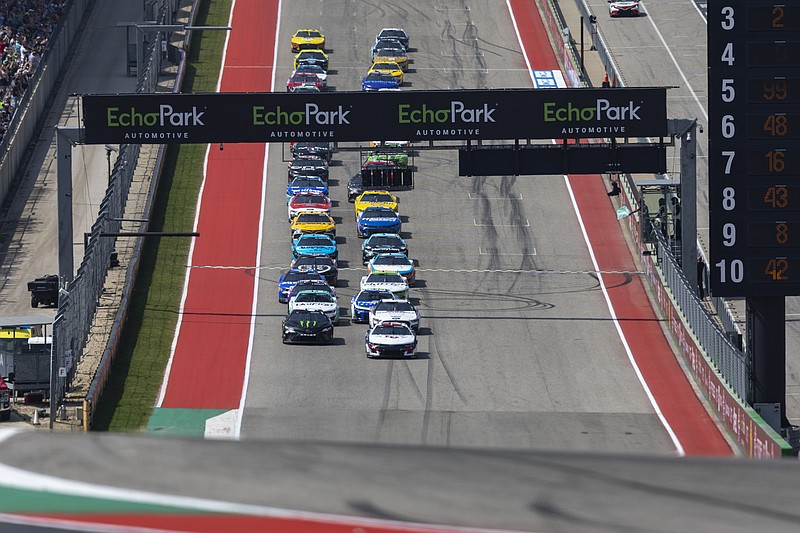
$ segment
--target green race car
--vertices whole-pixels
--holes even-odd
[[[403,168],[407,168],[409,158],[408,154],[401,152],[371,152],[366,159],[365,165],[366,167],[369,163],[378,164],[382,164],[393,163],[397,166]]]

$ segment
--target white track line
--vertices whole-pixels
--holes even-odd
[[[238,410],[236,416],[233,438],[238,440],[241,436],[241,430],[243,414],[246,402],[246,395],[248,389],[254,343],[254,338],[256,323],[259,285],[259,276],[254,276],[253,300],[252,305],[250,330],[244,377]],[[269,155],[269,144],[265,144],[262,181],[261,210],[259,220],[259,229],[256,265],[260,264],[266,206],[267,183]],[[280,23],[282,7],[282,1],[279,0],[275,33],[273,65],[277,65],[277,58],[279,49]],[[276,68],[273,68],[271,80],[270,91],[275,91]]]
[[[676,453],[681,456],[686,455],[683,447],[666,419],[640,371],[617,317],[605,284],[603,275],[600,273],[598,277],[602,292],[614,324],[630,362],[653,408],[669,435],[676,448]],[[565,183],[587,247],[595,270],[598,274],[600,270],[578,206],[570,183],[569,176],[564,175]],[[531,82],[535,84],[534,78],[527,52],[521,39],[511,5],[510,0],[506,0],[507,8],[511,16],[519,44],[522,51],[531,76]]]

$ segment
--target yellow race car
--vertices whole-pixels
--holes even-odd
[[[399,85],[403,83],[404,75],[402,68],[395,62],[381,62],[375,61],[366,74],[368,75],[374,72],[378,72],[391,74],[395,78],[397,79]]]
[[[310,233],[327,235],[333,238],[336,236],[336,225],[331,216],[325,213],[315,212],[304,212],[299,214],[292,220],[291,227],[291,231],[292,239],[297,239],[300,235]]]
[[[293,53],[295,53],[305,49],[315,49],[324,50],[325,44],[325,37],[318,29],[302,29],[301,30],[297,30],[291,39],[291,49]]]
[[[394,62],[398,64],[403,71],[407,71],[408,67],[408,56],[406,52],[398,48],[386,48],[384,49],[380,49],[373,59],[373,63],[384,62]]]
[[[398,211],[398,198],[387,191],[372,190],[368,190],[359,195],[355,200],[354,206],[356,219],[360,213],[369,207],[380,206],[389,208],[396,212]]]
[[[294,59],[294,69],[297,70],[298,66],[302,64],[317,65],[326,71],[329,69],[329,63],[328,56],[321,49],[307,49],[299,52]]]

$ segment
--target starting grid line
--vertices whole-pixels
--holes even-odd
[[[643,271],[635,270],[603,270],[599,271],[591,270],[566,270],[544,269],[472,269],[416,268],[417,272],[461,273],[509,273],[518,274],[522,273],[537,274],[576,274],[580,275],[607,274],[623,274],[640,275],[645,273]],[[286,270],[286,266],[232,266],[210,265],[194,265],[186,268],[199,269],[242,270]],[[365,267],[358,268],[354,267],[346,267],[337,269],[340,271],[368,271]]]

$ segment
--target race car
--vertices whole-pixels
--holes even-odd
[[[311,256],[301,255],[291,262],[290,269],[303,272],[312,271],[323,275],[326,282],[332,287],[336,286],[338,279],[338,270],[336,262],[330,258],[325,256]]]
[[[295,284],[290,290],[287,295],[287,302],[289,301],[299,293],[303,291],[312,290],[316,290],[328,292],[330,294],[335,297],[336,293],[335,288],[334,288],[324,281],[318,280],[304,280]]]
[[[278,286],[278,301],[285,304],[288,300],[288,296],[289,292],[294,285],[301,281],[313,280],[320,281],[324,281],[323,275],[313,270],[290,269],[290,270],[282,274],[279,279]]]
[[[299,213],[309,212],[330,214],[331,210],[331,202],[329,198],[323,194],[316,192],[303,192],[294,195],[288,202],[287,207],[288,218],[291,223]]]
[[[402,85],[404,78],[404,73],[400,66],[394,62],[374,62],[368,71],[366,75],[376,72],[386,73],[390,74],[397,79],[397,86]]]
[[[338,258],[338,251],[336,241],[332,238],[326,235],[316,234],[305,234],[292,241],[292,259],[296,259],[299,255],[325,256],[329,257],[336,262]]]
[[[416,270],[413,260],[409,259],[404,253],[383,253],[377,255],[370,260],[368,264],[368,272],[375,272],[381,271],[386,272],[396,272],[405,278],[410,286],[416,285]]]
[[[406,53],[409,51],[400,41],[396,39],[385,38],[383,39],[377,39],[375,43],[371,46],[371,56],[374,61],[376,57],[380,56],[383,49],[398,49]]]
[[[297,309],[302,309],[310,311],[319,311],[324,313],[331,321],[335,325],[339,323],[340,313],[337,299],[328,292],[319,290],[302,290],[289,300],[288,307],[289,313]]]
[[[403,46],[407,50],[408,50],[410,42],[409,36],[405,30],[401,28],[384,28],[377,34],[376,39],[376,43],[382,40],[387,39],[393,39],[399,41]]]
[[[379,254],[397,253],[408,254],[408,250],[406,242],[398,234],[388,233],[375,233],[368,238],[362,245],[362,263],[366,265],[372,258]]]
[[[639,4],[638,0],[608,0],[609,13],[611,17],[628,16],[639,16],[640,14]]]
[[[311,155],[296,155],[288,165],[288,177],[287,182],[301,175],[310,176],[315,176],[320,177],[323,181],[327,182],[329,175],[328,161],[319,156]]]
[[[333,151],[333,148],[330,142],[312,142],[295,142],[290,144],[290,150],[293,156],[306,156],[308,155],[320,157],[330,163]]]
[[[360,172],[351,177],[347,184],[348,198],[348,202],[354,202],[356,197],[360,195],[364,191],[363,182],[362,176]]]
[[[394,46],[390,43],[384,43],[384,45],[376,48],[373,53],[373,62],[394,62],[398,64],[403,71],[407,71],[409,63],[407,53],[403,48]]]
[[[286,195],[286,200],[287,204],[295,194],[304,193],[316,193],[328,196],[329,192],[328,186],[320,177],[314,176],[298,176],[291,181],[287,186]]]
[[[295,53],[305,49],[315,49],[324,50],[325,46],[325,37],[318,29],[300,29],[295,32],[291,39],[291,51]]]
[[[398,79],[391,74],[379,72],[372,72],[362,79],[362,92],[368,92],[377,91],[384,88],[397,88],[400,84]]]
[[[321,90],[327,85],[314,73],[306,72],[295,72],[287,81],[287,91],[292,92],[298,88],[304,86],[313,86]]]
[[[374,233],[400,233],[402,224],[399,215],[390,208],[381,206],[372,206],[365,209],[359,214],[356,220],[357,224],[357,234],[359,238],[364,238],[368,237]]]
[[[304,93],[309,94],[317,94],[323,92],[318,87],[311,85],[303,85],[305,86],[300,86],[289,92],[292,94],[300,94]]]
[[[388,207],[397,213],[398,207],[398,198],[387,191],[381,190],[370,190],[362,193],[356,198],[354,202],[355,216],[358,217],[360,213],[369,207],[376,206]]]
[[[377,163],[382,163],[384,162],[393,164],[400,168],[407,168],[408,166],[409,157],[407,153],[401,152],[382,152],[376,151],[369,154],[366,160],[366,163],[376,162]]]
[[[370,358],[386,356],[399,356],[411,358],[416,358],[416,354],[417,340],[416,335],[408,325],[400,322],[383,322],[372,327],[365,335],[365,346],[366,356]]]
[[[394,296],[403,299],[407,298],[409,289],[407,281],[401,275],[391,272],[374,272],[362,277],[360,283],[360,290],[366,290],[373,289],[378,290],[382,289],[391,291]]]
[[[374,148],[379,148],[383,147],[392,148],[406,148],[410,145],[409,141],[370,141],[370,146]]]
[[[319,311],[311,311],[299,309],[290,313],[282,322],[282,340],[284,344],[297,343],[329,344],[333,343],[334,327],[330,319],[323,313]]]
[[[326,88],[328,75],[326,71],[322,67],[318,65],[305,63],[298,66],[298,68],[292,72],[292,75],[299,73],[308,73],[315,74],[323,83],[323,87]]]
[[[406,324],[416,333],[419,328],[419,323],[420,317],[416,308],[407,300],[389,299],[378,302],[369,312],[369,324],[371,328],[379,323],[384,322],[398,322]]]
[[[290,229],[293,241],[303,234],[323,234],[335,238],[336,234],[336,224],[330,215],[326,213],[310,212],[300,212],[292,221]]]
[[[305,64],[318,65],[326,71],[329,69],[329,60],[325,52],[319,49],[308,49],[302,51],[295,56],[293,68],[296,70],[301,64]]]
[[[374,290],[373,288],[368,290],[362,290],[352,297],[350,307],[351,321],[356,323],[363,322],[368,322],[370,309],[376,305],[379,301],[395,298],[391,291],[383,289]]]

